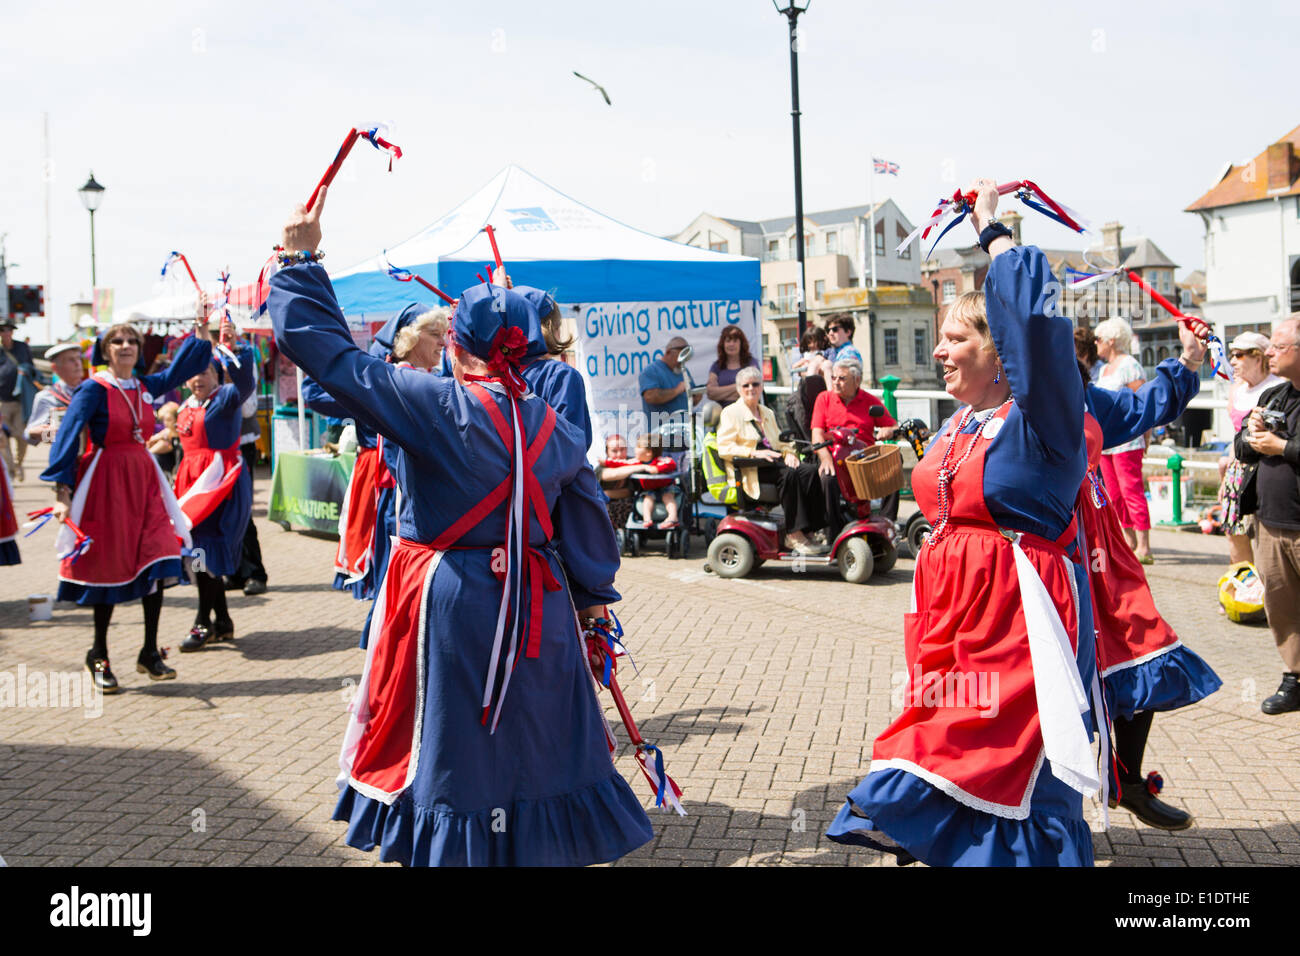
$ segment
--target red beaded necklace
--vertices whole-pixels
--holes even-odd
[[[951,510],[951,481],[972,453],[987,424],[997,417],[1002,408],[1010,404],[1014,399],[1009,398],[981,421],[961,457],[950,467],[949,462],[954,450],[956,437],[960,435],[974,413],[973,407],[968,406],[950,435],[948,443],[937,474],[938,490],[938,515],[931,534],[927,540],[927,544],[935,544],[950,528],[949,521]]]

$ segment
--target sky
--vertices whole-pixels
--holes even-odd
[[[0,221],[13,284],[48,284],[47,312],[60,324],[90,289],[89,220],[76,192],[91,170],[107,190],[95,221],[98,285],[114,289],[117,310],[182,285],[158,273],[170,250],[181,250],[205,282],[228,267],[236,284],[253,281],[294,204],[305,200],[349,126],[383,120],[405,153],[389,175],[384,158],[365,146],[354,152],[336,184],[323,220],[327,268],[344,269],[417,232],[513,162],[607,215],[656,234],[675,234],[701,212],[756,220],[794,212],[787,24],[769,0],[664,0],[654,3],[507,0],[291,4],[227,0],[221,3],[56,3],[0,8]],[[1226,163],[1246,161],[1300,123],[1291,70],[1300,17],[1293,2],[1045,4],[893,3],[814,0],[801,20],[799,61],[805,212],[864,203],[872,154],[900,164],[900,176],[876,178],[876,198],[893,197],[913,222],[923,220],[937,199],[973,177],[1032,180],[1094,222],[1121,221],[1125,237],[1147,235],[1187,273],[1203,264],[1201,220],[1181,211],[1215,183]],[[1055,223],[1028,213],[1024,241],[1062,249],[1084,244]],[[606,87],[613,105],[572,74],[575,69]],[[42,130],[47,113],[51,139],[47,166]],[[47,179],[51,261],[45,257]],[[24,331],[43,342],[44,322]]]

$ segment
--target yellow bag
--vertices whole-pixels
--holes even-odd
[[[1252,563],[1240,562],[1231,566],[1218,582],[1220,602],[1228,618],[1236,623],[1246,623],[1263,621],[1266,617],[1262,599],[1263,595],[1263,583]]]

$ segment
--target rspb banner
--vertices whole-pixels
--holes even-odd
[[[710,366],[716,361],[718,341],[722,331],[731,325],[740,328],[747,337],[752,357],[761,362],[762,352],[757,300],[696,299],[680,301],[591,303],[561,306],[564,312],[573,317],[577,336],[578,366],[585,376],[592,415],[594,448],[602,451],[605,436],[616,433],[630,439],[652,427],[644,415],[638,381],[641,371],[663,355],[665,345],[674,337],[684,338],[694,350],[686,366],[695,385],[702,388],[707,384]]]

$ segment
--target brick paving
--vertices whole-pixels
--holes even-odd
[[[179,680],[152,684],[131,667],[142,627],[139,603],[119,609],[110,632],[110,653],[124,693],[104,699],[99,717],[68,707],[8,707],[0,717],[0,856],[11,865],[377,865],[376,857],[345,846],[342,825],[331,822],[337,749],[348,699],[363,664],[356,642],[366,606],[328,587],[332,540],[282,530],[264,519],[268,480],[264,472],[256,481],[256,513],[271,583],[265,596],[230,595],[238,639],[193,655],[171,655]],[[663,745],[672,774],[685,787],[689,817],[652,813],[656,839],[618,865],[693,866],[776,865],[893,866],[875,854],[830,844],[821,834],[868,762],[872,738],[890,721],[892,675],[904,669],[900,620],[909,596],[910,560],[866,585],[846,585],[834,573],[761,568],[750,580],[726,581],[706,573],[699,542],[694,559],[674,562],[657,555],[626,560],[618,584],[626,598],[619,608],[641,674],[624,676],[628,698],[646,736]],[[1279,680],[1280,664],[1267,628],[1233,625],[1217,612],[1215,585],[1226,564],[1224,539],[1158,530],[1152,536],[1158,563],[1148,570],[1158,604],[1182,637],[1220,673],[1225,687],[1206,702],[1155,719],[1145,767],[1162,771],[1170,798],[1197,816],[1194,828],[1174,835],[1144,827],[1123,810],[1112,811],[1110,831],[1093,835],[1099,866],[1292,865],[1300,862],[1300,770],[1291,748],[1300,744],[1300,713],[1267,718],[1258,709]],[[25,563],[0,570],[0,673],[78,671],[90,642],[90,610],[58,606],[51,622],[28,623],[26,596],[55,589],[52,533],[49,528],[20,543]],[[193,618],[195,593],[184,586],[166,592],[159,643],[176,648]],[[42,468],[39,449],[15,491],[20,510],[44,507],[52,496],[33,476]],[[647,790],[626,748],[618,764],[638,795]]]

